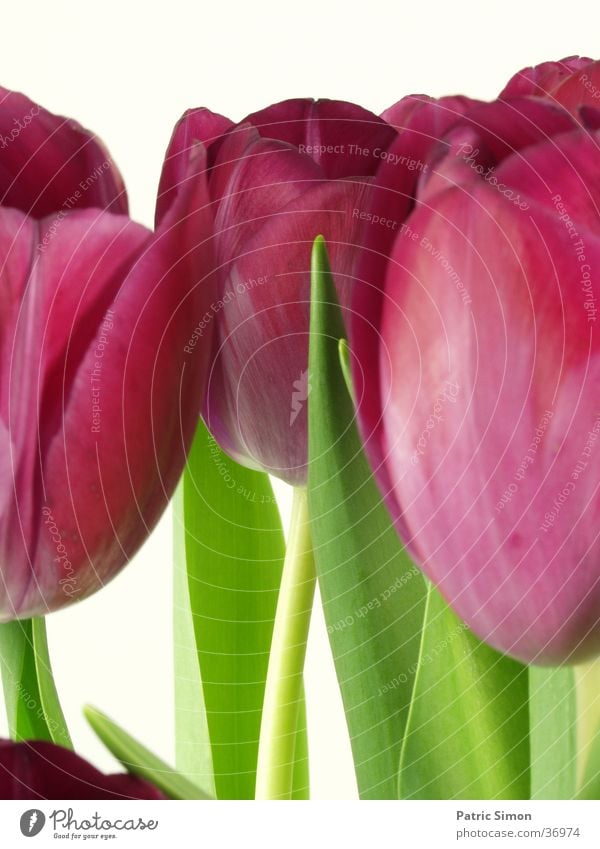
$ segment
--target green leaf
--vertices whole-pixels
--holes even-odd
[[[16,741],[36,739],[50,741],[67,748],[73,748],[54,682],[48,649],[45,618],[39,617],[34,619],[18,620],[0,625],[0,662],[10,737]]]
[[[402,750],[399,791],[402,799],[528,799],[530,792],[530,758],[528,702],[528,668],[497,652],[475,638],[449,607],[435,588],[429,584],[425,624],[406,736]]]
[[[196,708],[186,698],[185,709],[190,711],[188,727],[180,715],[178,730],[181,739],[196,739],[196,751],[205,752],[192,723],[203,723],[200,697],[204,705],[217,797],[224,799],[254,799],[260,724],[270,646],[285,549],[279,514],[268,476],[238,465],[222,452],[204,425],[200,422],[183,477],[181,497],[176,504],[175,534],[184,534],[183,549],[187,578],[188,601],[181,593],[176,603],[179,608],[189,603],[198,660],[196,683],[202,681],[202,693],[196,693]],[[298,764],[298,786],[307,787],[306,765]],[[306,741],[299,740],[296,745],[301,759],[305,757]],[[180,664],[189,668],[189,645],[181,648],[188,658]]]
[[[530,687],[531,767],[531,799],[574,799],[576,790],[577,740],[577,712],[574,671],[572,667],[546,668],[532,666],[529,671]]]
[[[183,775],[172,768],[123,730],[105,715],[91,706],[85,706],[84,714],[95,733],[109,750],[129,772],[152,783],[171,799],[184,800],[204,800],[210,798],[205,792],[191,782]]]
[[[363,453],[354,420],[354,410],[340,365],[338,342],[345,333],[322,238],[314,246],[311,306],[309,425],[309,501],[314,552],[325,616],[349,729],[360,797],[380,799],[396,798],[400,753],[414,679],[409,671],[417,661],[424,610],[425,583],[399,541]]]

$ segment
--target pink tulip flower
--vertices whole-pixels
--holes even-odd
[[[203,108],[188,111],[176,127],[166,156],[157,207],[159,223],[174,191],[184,183],[190,148],[198,139],[208,146],[209,186],[215,224],[215,298],[197,324],[194,343],[201,344],[210,328],[214,330],[212,362],[203,409],[204,420],[224,450],[240,463],[267,471],[296,486],[305,483],[307,454],[308,342],[311,246],[318,233],[326,236],[340,298],[348,305],[352,285],[358,236],[362,229],[371,179],[396,134],[383,120],[353,104],[335,101],[291,100],[268,107],[236,124]]]
[[[396,107],[403,125],[390,152],[420,161],[419,172],[382,166],[372,212],[398,219],[398,231],[383,249],[380,234],[368,236],[358,275],[364,282],[355,292],[351,345],[360,424],[371,465],[399,532],[423,570],[474,632],[493,646],[529,663],[577,662],[600,652],[600,538],[597,519],[600,508],[600,339],[596,325],[600,295],[600,140],[593,111],[580,111],[576,117],[545,97],[535,97],[517,86],[517,95],[493,103],[431,102]],[[525,76],[527,84],[549,78],[544,66]],[[551,73],[565,80],[562,67]],[[581,65],[568,59],[569,71]]]
[[[190,180],[179,189],[155,234],[127,217],[127,202],[119,172],[99,140],[74,122],[51,114],[19,93],[0,90],[0,274],[3,295],[0,304],[0,474],[0,621],[43,614],[89,595],[113,577],[135,553],[158,520],[178,480],[195,427],[208,363],[208,347],[199,346],[192,356],[184,351],[198,316],[204,312],[209,289],[201,283],[206,268],[210,268],[210,222],[203,148],[195,147],[188,164]]]

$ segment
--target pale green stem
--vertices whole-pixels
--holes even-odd
[[[44,616],[30,619],[18,620],[0,624],[0,665],[10,737],[16,741],[33,739],[50,741],[67,748],[73,748],[60,703],[52,672]]]
[[[600,727],[600,657],[574,667],[576,699],[577,725],[576,741],[577,751],[576,783],[579,789],[583,783],[585,770],[594,738]]]
[[[296,733],[302,693],[303,673],[308,634],[316,581],[316,577],[309,526],[306,488],[297,487],[294,492],[290,529],[275,619],[265,691],[259,745],[256,786],[256,799],[291,799],[294,768]]]

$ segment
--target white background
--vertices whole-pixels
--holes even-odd
[[[151,226],[156,188],[163,155],[174,123],[186,108],[204,105],[236,119],[272,102],[298,95],[352,100],[378,112],[408,93],[462,94],[491,99],[520,67],[577,53],[600,58],[600,13],[596,0],[572,3],[507,0],[492,3],[412,2],[381,0],[377,2],[254,0],[250,2],[130,2],[126,0],[22,2],[3,5],[0,84],[24,92],[50,110],[74,117],[102,137],[125,176],[133,218]],[[131,565],[103,591],[78,606],[50,616],[48,626],[57,683],[77,750],[103,769],[114,770],[115,764],[81,719],[81,705],[91,701],[166,759],[173,761],[172,639],[171,634],[171,529],[168,515]],[[347,735],[322,618],[316,615],[309,647],[307,678],[313,798],[353,798],[356,794]],[[6,736],[5,717],[0,715],[0,736]],[[288,506],[287,494],[281,490],[285,514]]]

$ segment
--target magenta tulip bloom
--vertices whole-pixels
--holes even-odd
[[[552,663],[581,660],[600,652],[600,540],[598,532],[600,461],[600,338],[597,331],[600,259],[600,141],[591,111],[575,117],[543,97],[510,98],[490,104],[461,104],[465,115],[437,124],[426,120],[412,138],[413,114],[398,142],[424,166],[416,178],[405,170],[394,174],[394,192],[389,191],[389,171],[378,176],[377,211],[401,222],[388,256],[378,260],[368,245],[358,276],[367,282],[356,293],[351,342],[361,427],[370,461],[397,528],[421,567],[475,633],[499,649],[525,661]],[[421,106],[437,117],[448,110],[445,103]]]
[[[188,160],[191,179],[180,189],[156,234],[129,220],[122,180],[99,140],[73,122],[50,114],[21,95],[3,90],[0,95],[0,145],[3,149],[0,176],[0,272],[3,296],[0,305],[0,468],[3,484],[0,496],[0,621],[43,614],[89,595],[114,576],[137,550],[159,518],[178,480],[197,419],[209,352],[199,346],[192,356],[184,351],[198,315],[204,312],[208,289],[200,283],[209,261],[210,228],[202,149],[195,150]]]
[[[306,409],[309,390],[307,370],[311,247],[317,234],[326,236],[340,299],[349,304],[360,230],[363,226],[370,181],[396,134],[383,120],[353,104],[335,101],[291,100],[271,106],[236,125],[202,108],[186,113],[174,131],[164,167],[156,213],[160,222],[172,195],[184,179],[190,147],[197,139],[208,144],[209,184],[215,224],[215,298],[198,322],[191,347],[202,344],[208,329],[214,329],[213,355],[202,415],[222,448],[240,463],[275,474],[293,485],[306,483]]]
[[[165,799],[164,795],[150,783],[131,775],[125,774],[104,775],[82,758],[69,750],[45,741],[31,741],[16,743],[6,740],[0,740],[0,798],[5,800],[14,799],[84,800],[109,799]]]

